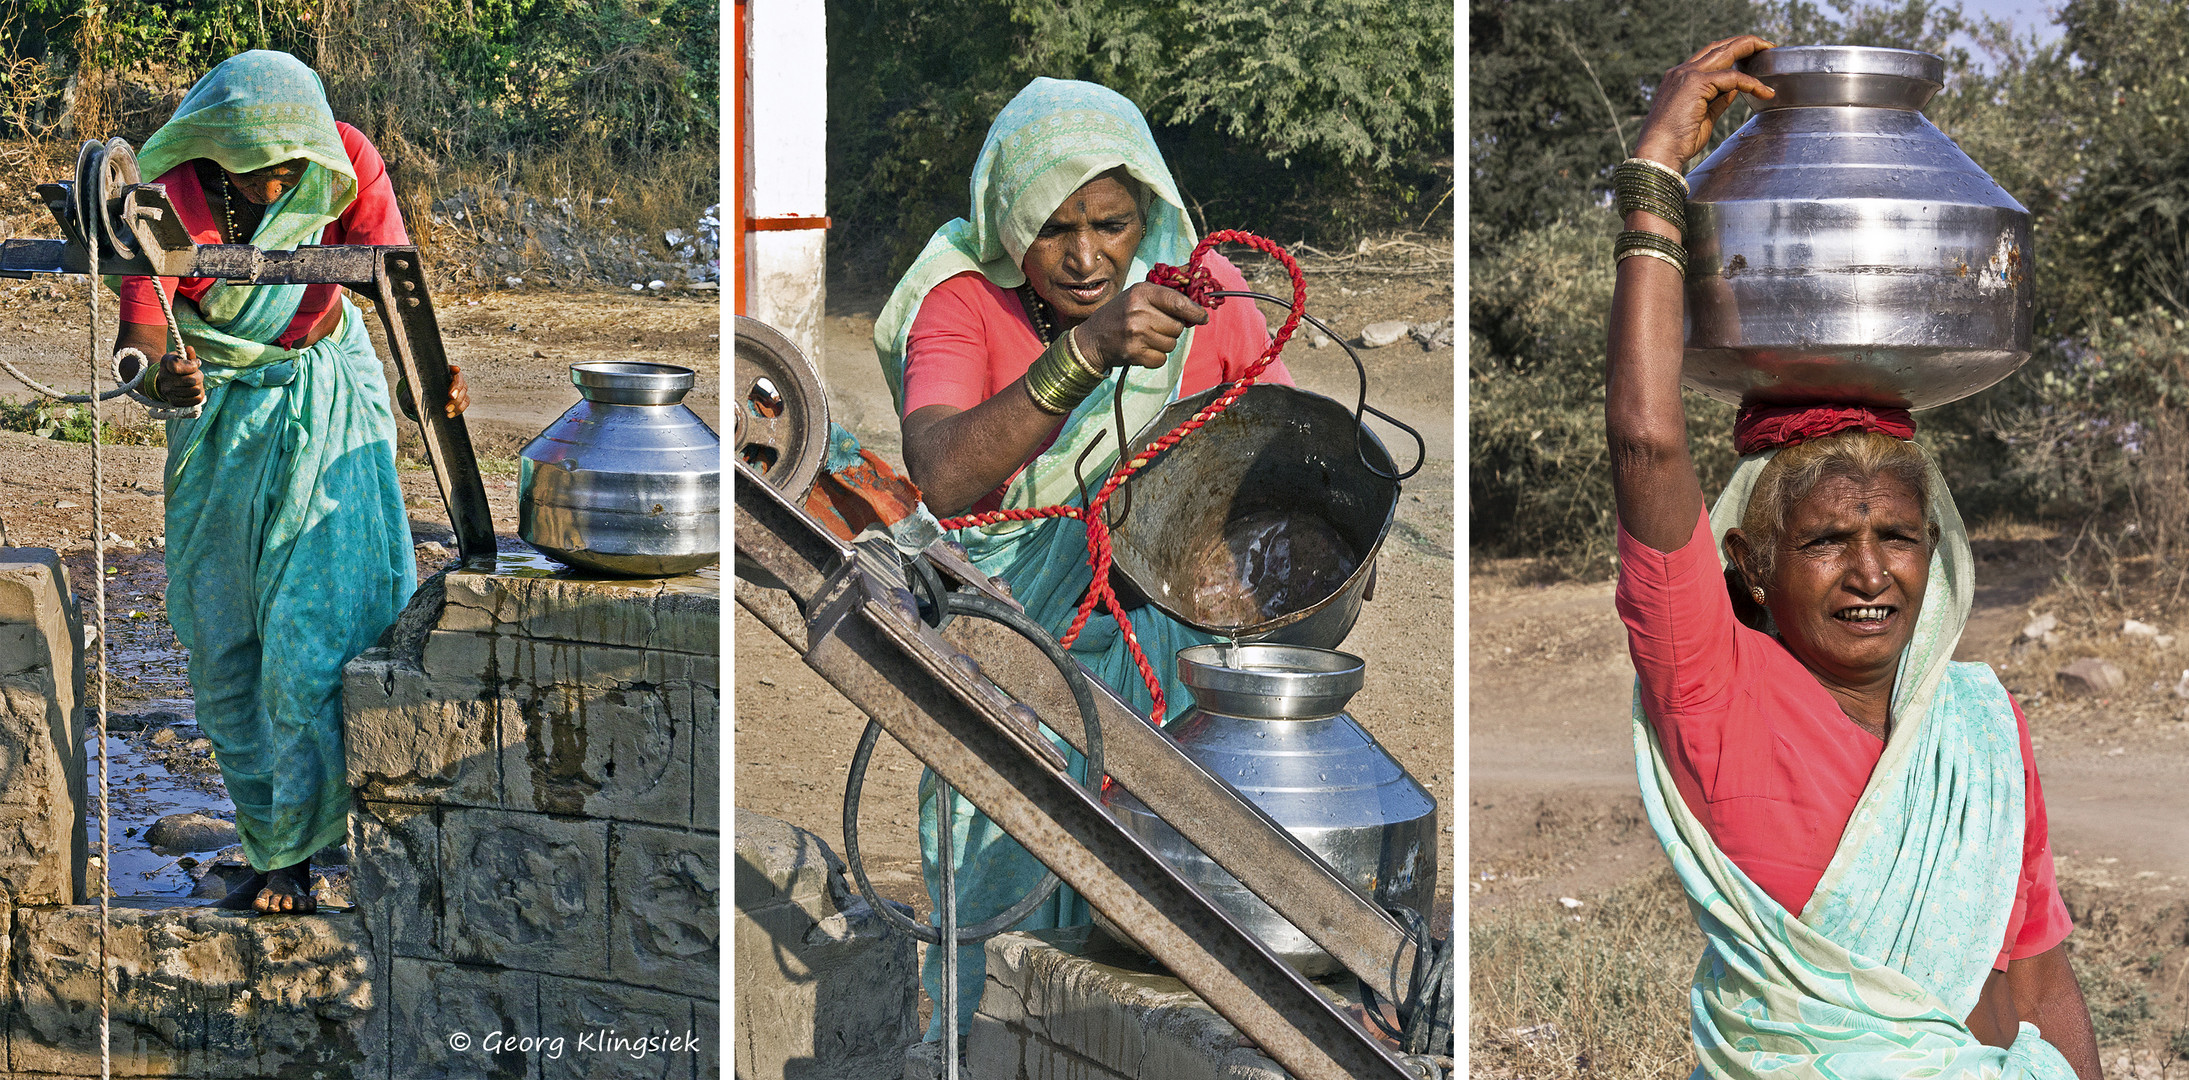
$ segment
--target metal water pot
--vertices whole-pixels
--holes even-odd
[[[571,365],[571,378],[582,398],[520,451],[519,535],[551,558],[577,568],[624,576],[668,576],[690,572],[715,562],[719,556],[720,446],[716,433],[681,400],[695,383],[692,369],[664,364],[632,362],[590,362]]]
[[[1344,708],[1363,683],[1364,661],[1347,653],[1297,646],[1252,644],[1192,646],[1177,653],[1179,675],[1193,693],[1194,706],[1164,729],[1187,756],[1230,784],[1361,891],[1386,905],[1402,905],[1428,917],[1436,895],[1438,804]],[[1323,975],[1341,970],[1333,958],[1119,786],[1111,785],[1102,798],[1110,814],[1235,921],[1303,975]]]
[[[2029,357],[2033,308],[2030,214],[1919,111],[1943,85],[1944,61],[1930,54],[1886,48],[1809,46],[1769,48],[1742,61],[1742,68],[1778,93],[1689,175],[1686,385],[1723,400],[1778,404],[1842,403],[1921,408],[1943,404],[1986,389],[2018,368]]]

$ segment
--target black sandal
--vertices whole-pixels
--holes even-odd
[[[263,872],[254,872],[250,877],[229,891],[227,895],[210,906],[217,908],[229,910],[252,910],[257,896],[264,887],[268,879],[268,874]]]
[[[316,898],[311,889],[310,863],[307,859],[291,866],[276,869],[267,873],[265,883],[252,903],[252,908],[262,915],[313,913],[317,907]],[[287,908],[276,908],[271,905],[284,900],[291,902]]]

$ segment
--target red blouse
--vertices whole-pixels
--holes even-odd
[[[1024,375],[1044,348],[1015,290],[997,287],[978,272],[966,271],[933,288],[923,300],[910,331],[903,380],[905,416],[927,405],[946,404],[965,411],[997,394]],[[1271,341],[1268,323],[1254,301],[1232,297],[1213,310],[1208,323],[1195,329],[1179,393],[1186,397],[1240,377]],[[1249,285],[1229,261],[1211,252],[1204,261],[1222,290],[1245,290]],[[1265,369],[1258,381],[1287,385],[1294,383],[1280,358]],[[997,509],[1008,481],[975,503],[966,513]],[[1054,436],[1028,459],[1048,449]]]

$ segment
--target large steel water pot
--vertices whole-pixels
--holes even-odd
[[[1390,455],[1348,407],[1332,399],[1278,384],[1256,384],[1224,411],[1137,473],[1128,485],[1129,511],[1113,532],[1114,567],[1131,589],[1167,615],[1198,629],[1239,640],[1335,647],[1352,628],[1373,577],[1375,558],[1395,516],[1399,489]],[[1133,445],[1144,448],[1228,388],[1222,385],[1171,405],[1136,437]],[[1370,471],[1364,456],[1386,475]]]
[[[1267,644],[1217,645],[1184,648],[1176,656],[1180,677],[1193,692],[1194,706],[1164,729],[1187,756],[1229,783],[1365,895],[1429,916],[1436,894],[1438,804],[1344,708],[1363,683],[1364,663],[1359,657],[1330,650]],[[1311,976],[1334,973],[1340,966],[1301,932],[1120,787],[1112,784],[1102,798],[1111,814],[1236,922],[1299,972]]]
[[[1945,62],[1930,54],[1882,47],[1775,47],[1749,57],[1741,66],[1778,93],[1689,175],[1686,385],[1724,400],[1777,404],[1850,403],[1925,409],[1971,395],[2007,377],[2029,357],[2033,307],[2030,214],[1919,111],[1942,86]]]
[[[577,568],[624,576],[669,576],[693,571],[716,561],[720,551],[719,517],[721,456],[718,435],[681,400],[695,383],[692,369],[666,364],[634,362],[590,362],[571,365],[571,378],[582,398],[520,451],[519,536],[555,560]]]

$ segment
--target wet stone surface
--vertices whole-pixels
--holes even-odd
[[[110,722],[107,741],[108,809],[114,856],[112,884],[116,896],[187,898],[198,888],[200,876],[190,870],[212,860],[205,855],[151,847],[147,832],[164,817],[192,813],[232,823],[235,811],[226,794],[209,749],[192,750],[185,744],[200,737],[194,725],[163,725],[154,730],[172,733],[175,742],[166,747],[153,742],[152,731],[121,732]],[[86,741],[88,810],[85,833],[95,860],[99,833],[97,806],[98,742],[95,737]],[[97,869],[95,861],[89,874],[95,881]]]

